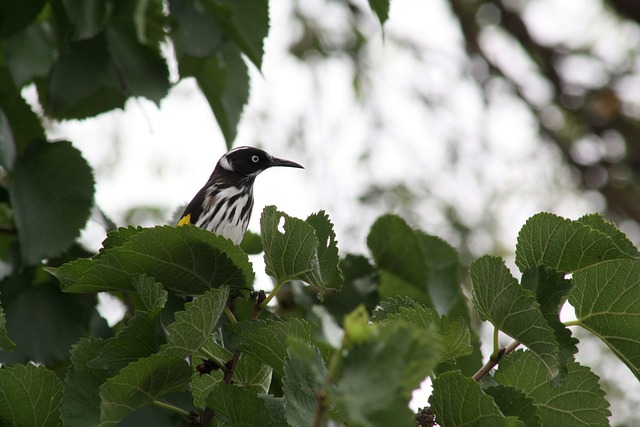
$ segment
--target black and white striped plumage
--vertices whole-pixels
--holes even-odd
[[[304,168],[295,162],[273,157],[261,149],[244,146],[233,149],[221,157],[207,182],[186,207],[177,225],[192,224],[232,240],[236,245],[241,242],[248,226],[253,206],[253,185],[256,177],[263,171],[271,167],[279,166]]]

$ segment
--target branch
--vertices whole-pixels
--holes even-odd
[[[474,381],[478,381],[481,379],[497,366],[500,361],[507,355],[515,350],[521,343],[517,341],[514,341],[505,348],[501,349],[498,353],[496,358],[491,357],[490,360],[475,373],[472,378]]]

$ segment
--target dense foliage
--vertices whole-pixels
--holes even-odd
[[[608,425],[608,403],[591,369],[576,362],[577,343],[568,326],[584,328],[604,343],[640,379],[640,253],[613,224],[594,214],[573,221],[543,212],[529,219],[520,231],[515,257],[522,279],[515,279],[500,257],[484,256],[471,263],[466,273],[455,250],[441,239],[412,228],[400,216],[384,215],[373,224],[367,237],[368,255],[341,254],[329,215],[321,211],[302,221],[268,206],[261,214],[261,235],[249,235],[240,247],[196,227],[112,228],[98,254],[89,253],[75,242],[93,207],[94,184],[91,168],[69,141],[48,142],[42,123],[47,119],[87,118],[123,105],[128,97],[143,96],[159,103],[170,87],[168,67],[160,47],[169,39],[181,78],[196,77],[230,146],[250,87],[245,56],[259,69],[268,28],[268,3],[263,1],[181,0],[132,2],[52,0],[27,0],[0,4],[0,163],[2,170],[0,241],[2,276],[0,287],[0,424],[33,426],[150,425],[327,425],[331,423],[368,426],[413,425],[417,419],[407,405],[423,378],[432,378],[433,392],[418,419],[422,425],[472,425]],[[106,291],[126,303],[127,316],[110,328],[96,309],[97,293]],[[269,293],[253,289],[256,274],[248,256],[261,254],[275,288]],[[478,317],[495,327],[492,357],[483,364],[478,333]],[[35,112],[21,97],[21,88],[35,83],[43,112]],[[563,324],[558,314],[567,301],[575,308],[576,320]],[[387,17],[388,1],[369,1],[382,23]],[[498,330],[514,339],[505,349],[498,346]],[[471,295],[463,286],[469,276]]]

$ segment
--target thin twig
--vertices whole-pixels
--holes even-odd
[[[231,384],[234,372],[240,357],[241,351],[235,350],[231,360],[226,363],[226,371],[223,380],[226,384]],[[262,310],[261,305],[266,298],[265,292],[262,289],[258,294],[252,311],[248,320],[255,320],[258,316]]]
[[[489,361],[476,372],[472,377],[474,381],[478,381],[481,379],[497,366],[500,361],[508,354],[515,350],[521,343],[517,341],[514,341],[505,348],[500,350],[498,354],[497,358],[491,357]]]

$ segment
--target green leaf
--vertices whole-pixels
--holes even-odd
[[[517,417],[528,427],[542,427],[541,422],[537,412],[537,408],[534,404],[533,399],[529,398],[519,389],[512,387],[499,385],[486,388],[482,391],[492,397],[502,413],[507,416],[513,416]]]
[[[413,391],[437,365],[441,349],[438,335],[432,330],[419,330],[406,323],[383,323],[368,326],[372,331],[369,339],[350,348],[342,361],[341,374],[335,388],[329,389],[329,397],[346,420],[348,425],[361,426],[375,426],[410,425],[413,415],[408,406]]]
[[[33,81],[35,77],[44,77],[48,74],[53,62],[54,54],[54,47],[51,35],[47,28],[45,23],[37,21],[5,40],[5,56],[7,68],[8,68],[16,87],[21,87],[29,82]]]
[[[476,427],[519,426],[525,427],[525,424],[516,417],[510,416],[506,417],[501,413],[493,399],[482,392],[480,385],[468,377],[464,376],[457,371],[443,373],[433,381],[433,392],[429,400],[430,405],[439,425],[443,427],[451,427],[472,426]],[[561,424],[548,424],[552,426]]]
[[[612,226],[588,216],[581,221],[573,221],[548,213],[540,213],[530,217],[520,231],[516,251],[516,263],[522,272],[540,266],[546,266],[561,272],[570,273],[607,260],[638,257],[637,252],[631,255],[627,244],[621,240],[619,233],[612,233]],[[598,226],[595,229],[591,225]]]
[[[55,58],[48,80],[38,82],[38,92],[41,104],[48,115],[56,119],[88,118],[116,108],[122,108],[127,97],[122,88],[122,83],[111,58],[110,49],[104,33],[99,33],[95,38],[69,43],[68,48],[64,50]]]
[[[100,352],[99,356],[89,362],[90,368],[97,368],[108,369],[112,375],[130,363],[153,354],[157,352],[164,340],[164,335],[158,322],[152,318],[145,312],[138,311],[133,318],[128,321],[126,326],[120,330],[116,336],[108,339]]]
[[[552,329],[559,344],[560,370],[561,375],[558,379],[560,381],[566,372],[566,362],[574,360],[573,355],[578,351],[577,346],[578,340],[572,337],[572,332],[560,321],[560,311],[567,297],[573,286],[571,281],[564,278],[564,274],[542,267],[525,271],[522,277],[522,286],[534,292],[544,318]]]
[[[320,288],[320,299],[322,300],[327,289],[334,291],[338,291],[342,288],[343,280],[342,273],[339,267],[339,257],[336,237],[333,229],[333,225],[325,211],[322,210],[317,213],[311,214],[305,221],[314,228],[318,243],[319,276],[314,278],[316,282],[322,282],[325,286]]]
[[[326,289],[334,289],[341,286],[342,278],[338,265],[337,247],[331,224],[323,211],[310,217],[310,222],[291,217],[282,212],[277,211],[274,206],[267,206],[264,210],[261,217],[261,235],[265,252],[264,256],[267,274],[273,277],[277,283],[281,283],[296,279],[302,280],[318,288],[320,299]],[[283,232],[279,230],[279,224],[284,219]]]
[[[250,389],[259,394],[264,394],[268,393],[271,384],[273,369],[269,366],[263,363],[256,358],[248,354],[243,354],[234,372],[233,381],[234,384],[246,389]]]
[[[249,255],[255,255],[259,254],[263,252],[262,242],[259,234],[253,232],[249,230],[247,230],[240,245],[241,248]]]
[[[45,134],[40,119],[22,97],[20,92],[15,87],[11,77],[6,69],[0,68],[0,86],[4,88],[0,93],[0,123],[2,126],[0,132],[0,164],[9,171],[12,171],[15,165],[16,158],[22,155],[34,140],[45,140]]]
[[[228,42],[223,44],[215,54],[205,58],[200,58],[184,56],[178,59],[179,63],[179,70],[182,77],[194,76],[207,100],[215,116],[227,145],[230,150],[237,134],[237,129],[244,106],[248,102],[249,92],[249,78],[248,69],[237,47]]]
[[[531,291],[521,287],[500,258],[488,256],[483,256],[472,263],[469,268],[473,286],[472,291],[472,298],[473,304],[483,320],[488,320],[497,328],[530,348],[542,361],[549,375],[553,377],[557,376],[559,372],[559,345],[552,329],[544,318],[534,295]]]
[[[5,302],[6,325],[11,338],[15,342],[17,349],[11,352],[2,352],[0,358],[3,363],[11,363],[32,361],[49,365],[59,363],[67,359],[70,346],[89,333],[91,319],[95,315],[96,295],[71,295],[63,294],[53,282],[47,282],[36,286],[29,286],[25,284],[10,302]]]
[[[98,33],[103,30],[106,20],[107,22],[108,6],[106,0],[61,0],[66,10],[67,15],[73,26],[73,36],[74,40],[88,39],[94,36]]]
[[[0,2],[0,37],[5,37],[18,31],[26,26],[34,20],[45,4],[45,0],[22,0],[18,1],[4,1]]]
[[[71,348],[71,365],[66,377],[61,409],[62,417],[65,427],[85,427],[98,426],[100,422],[100,403],[99,388],[107,379],[107,370],[89,368],[88,363],[99,355],[101,350],[108,342],[91,337],[82,339]]]
[[[352,311],[363,303],[369,312],[373,311],[379,302],[379,296],[377,291],[379,279],[377,272],[366,257],[358,255],[348,254],[340,261],[340,268],[344,276],[344,283],[339,293],[332,293],[326,296],[324,304],[329,313],[336,318],[338,324],[342,325],[344,315]]]
[[[386,22],[389,16],[389,10],[390,4],[389,0],[369,0],[369,4],[371,8],[377,16],[380,22],[381,26]]]
[[[225,36],[222,30],[214,18],[208,13],[204,9],[201,1],[195,0],[169,0],[168,4],[172,21],[172,27],[171,36],[178,60],[185,56],[200,58],[208,57],[214,54],[221,47],[224,42]]]
[[[381,277],[380,291],[382,298],[386,297],[402,295],[424,304],[429,307],[433,306],[428,293],[428,280],[430,271],[426,260],[427,256],[423,251],[420,241],[419,234],[409,227],[407,223],[398,216],[388,214],[378,218],[371,228],[367,240],[367,244],[373,256]]]
[[[440,357],[441,362],[450,360],[470,354],[472,351],[469,328],[464,319],[459,319],[451,324],[445,316],[440,317],[436,312],[406,297],[398,297],[381,302],[380,307],[375,310],[371,319],[373,321],[396,322],[400,320],[404,321],[417,328],[436,331],[439,335],[443,346],[442,353]]]
[[[287,348],[287,338],[294,337],[309,343],[314,343],[317,328],[315,324],[302,319],[293,318],[288,321],[261,320],[249,322],[250,321],[239,322],[235,324],[226,324],[222,327],[229,334],[228,343],[235,349],[252,355],[274,369],[279,375],[283,375]],[[320,347],[326,357],[329,353],[329,349],[326,345]]]
[[[5,315],[2,306],[0,306],[0,349],[9,350],[13,350],[16,348],[16,344],[8,337],[7,332]]]
[[[613,260],[589,267],[573,274],[573,280],[575,287],[569,297],[569,301],[574,308],[578,324],[590,331],[607,344],[620,360],[628,366],[636,377],[640,379],[640,260]]]
[[[598,378],[589,368],[582,366],[575,362],[571,362],[567,365],[568,373],[564,379],[558,386],[554,387],[550,383],[540,360],[529,351],[517,351],[502,360],[495,376],[495,380],[502,385],[515,387],[521,390],[534,401],[542,426],[567,426],[571,425],[592,426],[609,426],[607,418],[611,415],[608,409],[609,405],[598,383]]]
[[[165,60],[160,51],[159,43],[151,45],[142,43],[139,39],[140,35],[134,20],[137,10],[140,6],[141,2],[116,2],[111,13],[111,20],[106,29],[106,36],[109,46],[109,50],[113,64],[118,68],[120,78],[124,87],[125,93],[129,96],[142,96],[152,101],[159,106],[160,101],[167,95],[170,85],[168,68]],[[156,3],[145,1],[147,5]],[[160,21],[157,25],[163,25]]]
[[[239,2],[232,0],[202,0],[204,7],[215,19],[226,34],[259,69],[261,68],[263,53],[263,43],[268,34],[269,26],[269,19],[268,2],[261,0],[247,0]]]
[[[191,369],[185,360],[178,358],[155,354],[150,357],[133,362],[121,370],[119,374],[109,379],[100,388],[101,408],[101,427],[114,426],[130,413],[143,406],[150,404],[168,394],[174,392],[185,390],[191,378]]]
[[[61,425],[60,416],[60,407],[63,390],[63,384],[56,374],[42,366],[36,366],[32,364],[25,365],[3,366],[0,370],[0,424],[16,426],[33,426],[44,427]]]
[[[287,423],[284,413],[284,403],[282,398],[275,398],[265,395],[260,395],[249,389],[232,385],[223,384],[219,384],[211,393],[207,399],[207,406],[213,409],[218,417],[228,425],[233,426],[243,426],[286,427]]]
[[[156,280],[143,274],[132,278],[132,284],[135,290],[138,294],[145,308],[150,312],[152,317],[158,314],[159,312],[164,306],[168,298],[168,293],[163,287],[161,283],[154,281]]]
[[[25,153],[18,158],[9,190],[22,253],[25,262],[31,264],[39,263],[42,259],[58,255],[71,246],[88,219],[93,202],[94,183],[91,169],[79,151],[68,142],[63,141],[52,144],[43,142],[32,143]]]
[[[371,228],[367,239],[367,243],[378,268],[381,280],[379,292],[382,298],[406,296],[429,307],[435,308],[439,314],[446,314],[456,311],[458,315],[469,316],[465,311],[458,309],[464,299],[460,289],[458,274],[460,262],[456,251],[440,238],[428,235],[418,230],[414,230],[400,217],[388,214],[378,218]]]
[[[311,346],[296,339],[290,341],[284,368],[283,391],[285,400],[285,410],[288,423],[295,426],[304,427],[312,427],[318,406],[318,399],[324,387],[325,379],[328,373],[321,354],[317,347]]]
[[[618,249],[629,256],[635,258],[640,257],[640,252],[627,237],[627,236],[618,229],[612,222],[605,220],[601,214],[597,213],[589,214],[582,217],[576,221],[580,223],[602,232],[609,236]]]
[[[216,369],[207,374],[201,374],[195,369],[193,375],[191,385],[191,393],[193,397],[194,405],[200,407],[205,407],[207,398],[211,392],[218,384],[223,382],[224,373],[220,369]],[[203,347],[208,353],[213,355],[223,361],[231,360],[233,354],[213,340],[208,340]],[[238,380],[239,374],[238,369],[248,355],[244,354],[240,359],[236,368],[236,372],[234,375],[234,383]],[[197,360],[205,360],[201,354],[193,358],[195,366]]]
[[[185,304],[185,310],[175,314],[175,321],[166,327],[167,333],[167,343],[161,350],[161,354],[184,358],[197,352],[211,336],[213,330],[225,308],[229,295],[229,286],[223,286],[218,289],[211,289],[191,302]]]
[[[246,254],[229,240],[194,226],[173,227],[169,226],[161,226],[134,232],[130,229],[121,229],[110,233],[107,239],[121,244],[103,251],[91,261],[83,259],[74,261],[57,268],[46,269],[61,281],[63,290],[67,292],[94,292],[114,290],[133,290],[132,278],[141,274],[146,274],[163,284],[165,288],[184,294],[200,294],[210,289],[228,285],[232,295],[244,294],[250,291],[254,276],[251,265]]]

